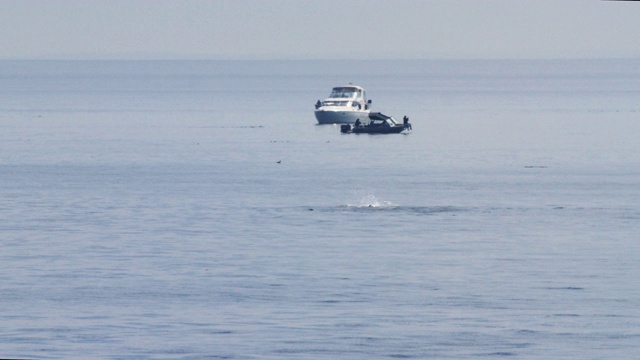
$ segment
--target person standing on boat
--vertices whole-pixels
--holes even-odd
[[[355,127],[359,127],[361,126],[361,122],[360,122],[359,118],[358,118],[355,123],[355,125],[354,123]]]
[[[411,130],[412,128],[410,123],[409,122],[409,118],[405,115],[403,118],[404,127],[409,129]]]

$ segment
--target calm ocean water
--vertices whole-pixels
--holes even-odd
[[[493,359],[640,359],[640,84],[640,60],[575,61],[342,61],[196,62],[0,61],[0,358],[45,359]],[[331,87],[351,82],[365,87],[376,111],[411,119],[414,131],[407,135],[344,135],[336,125],[316,126],[312,104],[328,95]]]

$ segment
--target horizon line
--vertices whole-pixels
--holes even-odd
[[[355,58],[351,57],[337,58],[288,58],[284,57],[264,58],[242,57],[235,58],[229,57],[0,57],[0,61],[239,61],[243,62],[276,61],[551,61],[574,60],[633,60],[640,59],[640,56],[617,56],[595,57],[587,57],[422,57],[400,58]]]

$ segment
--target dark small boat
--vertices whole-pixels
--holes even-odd
[[[408,121],[407,117],[404,118],[404,123],[402,124],[397,122],[394,118],[378,112],[369,113],[369,123],[363,126],[358,120],[355,125],[346,124],[341,126],[341,133],[357,133],[380,134],[385,134],[400,133],[406,130],[411,130],[411,126]]]

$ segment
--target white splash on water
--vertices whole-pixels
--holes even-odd
[[[367,195],[361,198],[357,204],[347,204],[347,207],[364,208],[394,208],[399,206],[389,201],[380,200],[374,195]]]

